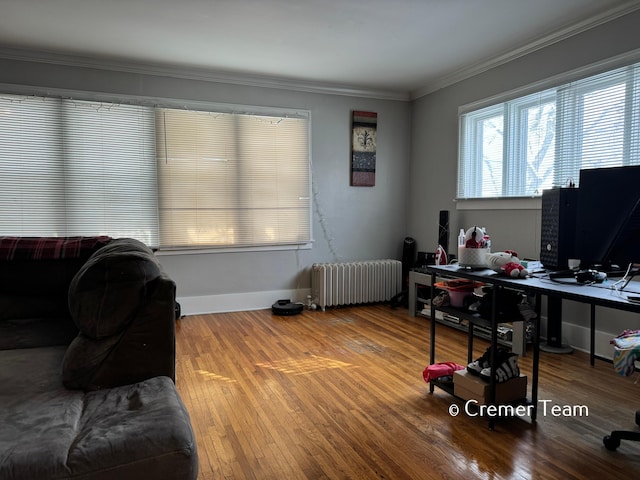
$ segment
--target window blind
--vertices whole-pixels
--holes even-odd
[[[578,184],[580,169],[631,165],[640,163],[637,150],[640,139],[638,132],[640,124],[640,98],[639,81],[640,63],[632,66],[621,68],[566,85],[558,89],[558,117],[557,146],[559,160],[555,174],[555,184],[562,185],[571,180]]]
[[[460,118],[460,143],[457,198],[475,198],[537,196],[545,189],[572,183],[578,186],[580,169],[640,164],[640,64],[634,64],[583,79],[462,114]]]
[[[136,106],[53,98],[1,95],[0,101],[0,235],[42,236],[101,235],[137,238],[151,246],[158,245],[154,116],[152,109]]]
[[[307,116],[278,116],[169,109],[156,109],[156,120],[160,229],[160,246],[166,248],[187,248],[297,244],[307,243],[311,240],[310,225],[309,125]]]
[[[151,246],[165,249],[299,245],[311,242],[309,117],[307,112],[256,114],[200,111],[45,97],[0,95],[0,234],[38,236],[105,235],[136,238]]]
[[[0,231],[1,235],[21,235],[25,236],[52,235],[65,235],[65,200],[62,134],[62,123],[60,113],[61,101],[50,101],[29,97],[2,95],[0,101]]]
[[[101,104],[63,100],[65,143],[67,233],[80,236],[84,232],[101,232],[116,237],[135,237],[150,246],[158,247],[158,223],[156,190],[155,135],[153,109],[129,105]]]

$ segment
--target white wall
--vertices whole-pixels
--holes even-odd
[[[475,224],[485,225],[491,232],[494,249],[515,249],[524,257],[539,257],[540,209],[534,203],[533,208],[458,210],[455,201],[458,119],[458,107],[640,48],[640,37],[637,33],[640,12],[636,12],[555,44],[418,99],[412,103],[359,96],[312,93],[302,91],[234,85],[185,78],[16,60],[0,59],[0,84],[93,91],[115,94],[307,109],[311,111],[314,190],[318,201],[313,223],[315,241],[312,250],[267,252],[221,253],[160,256],[161,261],[178,284],[178,294],[186,313],[269,307],[278,297],[303,300],[310,285],[308,268],[313,262],[378,258],[401,258],[404,236],[414,236],[419,250],[434,251],[437,241],[438,211],[450,210],[453,238],[460,227]],[[378,116],[377,186],[370,188],[349,186],[349,113],[355,109],[376,111]],[[588,309],[581,305],[566,305],[564,339],[578,348],[587,348],[583,334],[588,323]],[[607,311],[598,313],[599,329],[603,331],[598,353],[609,354],[605,340],[625,327],[640,328],[640,323],[634,316]]]
[[[315,262],[388,258],[401,258],[403,240],[406,235],[406,211],[410,138],[410,106],[407,101],[379,99],[360,96],[314,93],[291,90],[223,84],[210,81],[17,60],[0,59],[0,84],[78,90],[113,94],[303,109],[311,111],[312,171],[315,202],[313,224],[314,243],[312,249],[262,252],[216,253],[159,256],[160,260],[177,283],[179,299],[185,313],[266,308],[279,299],[305,300],[310,286],[309,266]],[[349,187],[350,153],[350,118],[352,110],[365,110],[378,112],[378,130],[376,187]]]
[[[438,212],[442,209],[450,210],[451,239],[450,249],[454,247],[456,234],[460,229],[476,225],[486,226],[492,237],[493,251],[508,249],[516,250],[521,257],[539,258],[541,221],[540,204],[534,201],[525,207],[515,209],[504,200],[476,210],[463,210],[455,203],[458,137],[458,107],[507,92],[629,52],[636,54],[640,46],[640,37],[637,33],[640,22],[640,10],[542,49],[420,98],[413,102],[408,234],[416,238],[419,250],[432,251],[437,239]],[[596,352],[609,357],[611,351],[608,340],[625,328],[640,328],[639,316],[598,308],[597,316],[598,342]],[[588,349],[589,310],[587,306],[563,302],[563,340],[579,349]]]

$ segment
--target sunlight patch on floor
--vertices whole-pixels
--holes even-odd
[[[215,373],[204,370],[196,370],[196,373],[205,377],[212,380],[217,380],[229,383],[235,383],[238,381]]]
[[[288,359],[257,363],[256,365],[259,367],[270,369],[289,374],[298,375],[304,375],[328,369],[343,369],[356,367],[355,365],[324,357],[312,355],[311,357],[302,359]]]

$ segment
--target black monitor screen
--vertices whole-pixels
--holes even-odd
[[[626,269],[629,263],[640,263],[640,166],[635,166],[589,169],[580,170],[579,197],[576,224],[576,252],[583,268],[595,268],[607,271],[613,270]]]

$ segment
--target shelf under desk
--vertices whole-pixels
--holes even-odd
[[[499,324],[497,314],[501,291],[506,288],[514,290],[529,292],[524,283],[525,279],[518,280],[501,277],[492,270],[471,271],[457,266],[428,266],[426,270],[430,277],[429,284],[434,285],[437,277],[452,278],[463,278],[478,282],[494,287],[494,293],[492,297],[492,319],[487,319],[467,314],[465,318],[469,319],[468,346],[468,361],[472,362],[473,338],[473,329],[475,324],[490,326],[490,345],[494,347],[498,346],[497,328]],[[538,391],[539,343],[540,319],[539,311],[540,307],[539,295],[535,291],[536,297],[536,312],[533,341],[532,378],[531,386],[530,415],[531,421],[535,422],[537,417]],[[430,323],[430,364],[436,363],[436,323],[433,319]],[[489,403],[494,404],[496,385],[495,377],[492,375],[489,382]],[[491,348],[490,364],[495,365],[496,348]],[[436,306],[431,301],[431,318],[435,319]],[[489,427],[493,428],[495,419],[489,418]],[[437,384],[432,383],[429,390],[432,391]],[[431,299],[433,301],[434,293],[432,288]],[[521,319],[518,323],[525,323]]]
[[[540,344],[540,297],[544,295],[573,301],[590,305],[590,363],[594,366],[595,356],[595,342],[596,306],[610,308],[625,311],[640,313],[640,304],[629,302],[625,297],[620,295],[606,284],[583,284],[568,282],[555,282],[543,276],[532,276],[525,279],[515,279],[503,276],[490,269],[472,270],[455,265],[425,267],[427,274],[417,273],[422,276],[420,282],[428,279],[428,284],[432,285],[437,277],[462,278],[480,282],[497,287],[498,291],[503,288],[523,291],[536,297],[536,313],[537,313],[533,346],[533,369],[531,389],[531,403],[533,407],[531,418],[535,421],[537,413],[538,369]],[[431,334],[430,357],[431,363],[435,363],[435,322],[431,321]],[[493,309],[491,344],[496,346],[497,342],[496,328],[497,324],[495,317],[496,308]],[[491,388],[495,393],[495,384],[492,377]],[[498,299],[499,295],[494,295],[494,302]],[[436,314],[432,306],[432,317]],[[415,296],[413,306],[415,312]]]
[[[430,266],[426,267],[428,274],[443,276],[465,278],[490,284],[513,289],[526,291],[537,296],[543,295],[577,302],[590,305],[590,362],[593,366],[595,359],[595,336],[596,316],[595,307],[599,306],[629,312],[640,313],[640,304],[630,302],[623,296],[619,295],[609,287],[610,283],[596,284],[581,284],[567,280],[562,282],[552,281],[545,274],[532,276],[522,279],[514,279],[498,274],[491,269],[477,270],[472,270],[454,265]],[[425,274],[422,279],[430,275]]]

